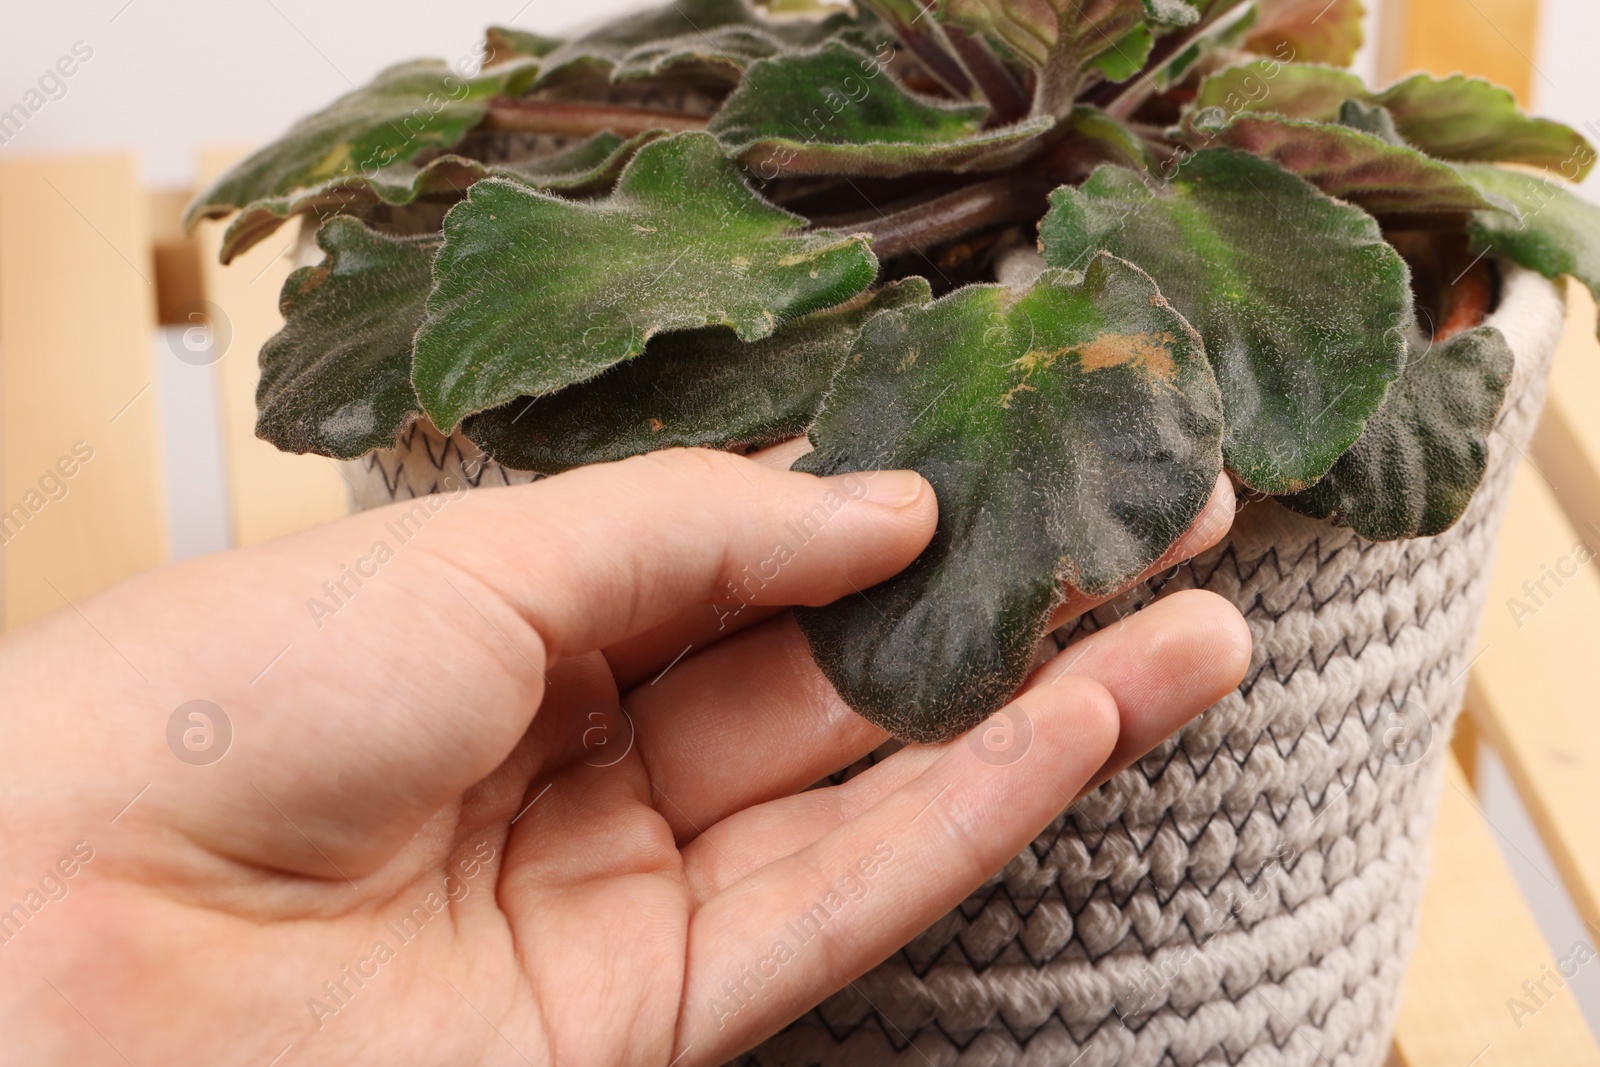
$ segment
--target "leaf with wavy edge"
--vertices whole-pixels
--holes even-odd
[[[1137,576],[1171,546],[1203,509],[1221,469],[1219,396],[1198,337],[1136,266],[1098,255],[1083,275],[1054,269],[1025,290],[990,285],[963,287],[927,307],[885,312],[870,320],[809,435],[817,448],[794,466],[818,475],[904,468],[919,470],[939,497],[939,525],[928,548],[899,576],[823,608],[795,612],[823,672],[853,709],[904,740],[941,742],[973,726],[1008,700],[1030,669],[1038,641],[1069,583],[1090,594],[1107,594]]]
[[[1359,0],[1257,0],[1258,13],[1255,23],[1245,38],[1244,45],[1248,50],[1266,55],[1279,55],[1285,46],[1293,50],[1290,55],[1306,62],[1346,67],[1353,61],[1363,42],[1363,19],[1366,12]]]
[[[836,309],[812,314],[786,324],[769,337],[748,344],[723,328],[675,332],[653,338],[642,355],[616,366],[599,377],[543,397],[523,398],[464,420],[462,431],[496,461],[510,468],[555,473],[581,465],[610,461],[671,447],[705,447],[738,451],[773,444],[803,434],[818,412],[827,385],[848,357],[864,322],[880,311],[930,303],[933,292],[925,279],[913,278],[892,283],[873,295]]]
[[[1027,143],[1054,126],[1049,120],[1036,120],[996,130],[981,130],[988,109],[982,105],[956,105],[919,98],[896,83],[876,58],[840,42],[830,42],[815,50],[758,62],[752,66],[744,83],[729,97],[708,128],[733,154],[764,179],[809,174],[896,176],[927,170],[977,170],[1006,164],[1005,151]]]
[[[379,234],[352,218],[336,218],[319,230],[316,240],[326,255],[322,265],[297,269],[285,282],[280,305],[286,324],[260,350],[261,376],[257,391],[257,435],[284,451],[350,459],[392,444],[408,418],[420,410],[410,380],[413,336],[422,318],[431,283],[431,263],[440,243],[436,236],[398,238]]]
[[[1464,165],[1461,170],[1483,189],[1510,202],[1521,213],[1519,218],[1500,213],[1475,213],[1467,228],[1475,247],[1509,259],[1553,279],[1567,274],[1577,278],[1600,300],[1600,208],[1578,196],[1563,183],[1547,176],[1523,173],[1487,164]]]
[[[563,45],[564,40],[505,26],[490,26],[486,32],[484,47],[489,63],[502,62],[519,57],[542,58]]]
[[[440,60],[420,60],[388,68],[369,84],[338,99],[329,107],[296,123],[283,137],[240,162],[191,203],[184,217],[185,227],[191,229],[202,219],[223,217],[250,204],[345,179],[369,177],[389,166],[407,163],[427,151],[451,147],[485,116],[492,97],[520,91],[538,72],[537,60],[525,59],[487,69],[475,77],[461,78]]]
[[[536,87],[595,80],[621,81],[669,76],[686,77],[714,84],[735,85],[751,62],[792,49],[812,46],[859,24],[847,14],[837,13],[822,19],[766,19],[743,0],[675,0],[670,4],[615,20],[552,51],[543,60],[544,68]]]
[[[669,134],[667,130],[652,130],[624,140],[606,130],[549,157],[525,163],[488,164],[456,155],[440,156],[421,167],[405,164],[382,169],[371,176],[342,179],[289,196],[251,203],[230,224],[222,240],[220,259],[226,264],[277,230],[284,222],[298,214],[313,214],[319,222],[337,214],[358,213],[378,203],[401,205],[436,197],[459,199],[473,183],[489,176],[509,178],[540,189],[574,195],[593,193],[611,186],[636,151],[645,144]]]
[[[1076,140],[1072,143],[1074,164],[1085,168],[1074,173],[1085,176],[1098,164],[1108,162],[1155,174],[1160,168],[1160,156],[1151,143],[1143,138],[1131,126],[1090,105],[1075,107],[1070,118]],[[1088,162],[1081,164],[1077,162],[1080,157]]]
[[[1433,346],[1413,342],[1408,366],[1358,440],[1322,481],[1304,492],[1279,499],[1292,510],[1350,528],[1366,540],[1380,541],[1439,535],[1461,518],[1481,483],[1487,467],[1490,435],[1512,378],[1514,355],[1501,332],[1485,325]]]
[[[1072,107],[1088,66],[1143,24],[1152,23],[1162,27],[1189,25],[1199,20],[1199,12],[1180,0],[1035,0],[1021,4],[1006,0],[939,0],[939,19],[997,40],[1037,72],[1034,114],[1056,118],[1065,115]]]
[[[872,284],[878,267],[865,236],[804,230],[805,221],[759,198],[710,134],[694,132],[654,142],[637,152],[608,198],[579,202],[563,200],[504,179],[484,179],[447,215],[425,322],[417,337],[413,380],[425,411],[440,430],[451,430],[463,417],[526,396],[542,395],[593,377],[615,364],[638,355],[655,333],[711,325],[730,325],[742,340],[754,341],[772,334],[784,320],[848,301]]]
[[[1456,75],[1440,79],[1427,74],[1416,74],[1376,94],[1350,72],[1324,66],[1285,64],[1269,79],[1252,64],[1223,69],[1202,82],[1186,122],[1203,130],[1217,127],[1235,114],[1264,112],[1324,122],[1339,122],[1343,104],[1350,99],[1387,108],[1405,142],[1432,156],[1455,161],[1514,162],[1562,168],[1562,177],[1581,181],[1595,162],[1595,151],[1579,133],[1558,122],[1526,116],[1509,91],[1482,79]],[[1223,116],[1219,122],[1208,111]]]
[[[1307,180],[1331,196],[1350,201],[1377,215],[1448,213],[1455,217],[1474,211],[1501,210],[1450,164],[1431,158],[1411,148],[1389,143],[1377,136],[1347,126],[1284,118],[1274,115],[1243,115],[1206,139],[1215,145],[1239,149],[1272,161]]]
[[[1200,332],[1220,384],[1227,418],[1224,451],[1228,465],[1247,485],[1271,493],[1296,492],[1320,479],[1355,441],[1404,365],[1404,330],[1413,320],[1408,269],[1368,213],[1325,195],[1308,182],[1257,156],[1224,147],[1196,152],[1160,188],[1152,188],[1136,172],[1115,166],[1100,167],[1080,190],[1065,186],[1052,194],[1052,207],[1039,228],[1042,249],[1050,265],[1073,267],[1102,249],[1132,261],[1151,274],[1170,303]]]

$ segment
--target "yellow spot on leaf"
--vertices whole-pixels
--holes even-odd
[[[904,372],[910,369],[916,362],[919,357],[920,353],[918,349],[913,348],[908,351],[897,366],[897,371]]]
[[[1158,335],[1149,332],[1131,335],[1103,334],[1088,344],[1079,348],[1081,370],[1090,371],[1130,364],[1149,378],[1170,382],[1177,377],[1177,368],[1169,346],[1176,343],[1176,338],[1166,331]]]
[[[350,146],[348,142],[341,142],[311,169],[310,176],[317,178],[325,178],[355,170]]]
[[[634,231],[640,233],[654,233],[658,232],[657,228],[638,224],[634,224],[633,227]]]
[[[750,261],[747,257],[741,256],[736,256],[731,261],[733,266],[740,268],[746,268],[750,266]]]
[[[1028,380],[1036,373],[1048,369],[1064,356],[1077,353],[1079,370],[1088,372],[1131,364],[1146,379],[1170,382],[1177,377],[1177,367],[1168,345],[1176,344],[1176,338],[1168,332],[1156,334],[1146,332],[1130,335],[1104,333],[1087,344],[1059,348],[1051,351],[1033,350],[1014,361],[1012,365],[1021,372],[1021,379],[1001,399],[1001,408],[1009,408],[1014,397],[1023,392],[1036,391]]]

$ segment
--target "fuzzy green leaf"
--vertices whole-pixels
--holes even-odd
[[[1440,158],[1463,161],[1500,161],[1559,167],[1565,177],[1581,181],[1595,161],[1595,153],[1584,137],[1560,122],[1529,117],[1521,111],[1510,91],[1481,79],[1456,75],[1442,79],[1418,73],[1377,94],[1373,101],[1391,110],[1400,133],[1415,147]]]
[[[1340,458],[1325,479],[1302,493],[1279,499],[1294,511],[1351,528],[1361,537],[1375,541],[1438,535],[1458,522],[1481,482],[1488,464],[1489,438],[1511,380],[1514,356],[1502,333],[1484,325],[1429,348],[1428,342],[1414,343],[1407,368],[1352,449]]]
[[[703,447],[738,450],[776,443],[803,434],[818,412],[827,385],[849,355],[863,322],[880,311],[931,302],[933,293],[925,279],[914,278],[892,283],[869,300],[864,298],[837,310],[814,313],[787,324],[768,338],[746,344],[725,328],[673,332],[653,339],[641,356],[612,368],[600,377],[543,397],[523,398],[464,420],[463,432],[495,460],[510,468],[555,473],[577,466],[620,459],[670,447]]]
[[[542,58],[563,45],[563,40],[504,26],[490,26],[486,32],[485,47],[489,62],[500,62],[519,57]]]
[[[1273,494],[1298,491],[1319,480],[1356,439],[1404,364],[1403,330],[1413,318],[1408,270],[1369,214],[1328,196],[1267,160],[1226,148],[1195,152],[1159,190],[1125,168],[1102,166],[1081,189],[1058,188],[1039,232],[1047,263],[1071,268],[1103,249],[1136,263],[1151,274],[1173,306],[1199,330],[1220,383],[1227,419],[1224,453],[1229,467],[1248,485]]]
[[[1110,48],[1088,64],[1089,69],[1098,70],[1107,80],[1117,83],[1125,82],[1139,73],[1148,61],[1154,46],[1155,37],[1148,26],[1141,23]]]
[[[1283,118],[1275,115],[1243,115],[1207,139],[1212,143],[1245,151],[1270,160],[1313,183],[1328,195],[1350,201],[1377,215],[1448,213],[1456,217],[1474,211],[1498,210],[1498,206],[1489,200],[1454,167],[1405,146],[1392,144],[1376,135],[1346,126]],[[1366,114],[1386,113],[1381,109]]]
[[[1408,147],[1398,130],[1391,111],[1380,105],[1369,105],[1359,100],[1351,99],[1342,103],[1337,121],[1340,125],[1372,135],[1390,145]]]
[[[1442,79],[1426,74],[1416,74],[1377,94],[1368,90],[1359,78],[1343,70],[1313,65],[1282,65],[1270,78],[1252,64],[1224,69],[1203,81],[1190,112],[1192,122],[1203,129],[1219,127],[1228,117],[1247,112],[1266,112],[1322,122],[1339,122],[1343,106],[1349,99],[1389,109],[1399,134],[1412,146],[1437,158],[1460,161],[1505,161],[1561,168],[1563,177],[1581,181],[1595,162],[1595,151],[1582,136],[1561,123],[1529,117],[1520,110],[1511,92],[1484,80],[1457,75]]]
[[[1263,54],[1292,57],[1303,62],[1346,67],[1353,61],[1363,42],[1363,20],[1365,12],[1359,0],[1257,0],[1258,16],[1244,42],[1246,49]]]
[[[795,466],[819,475],[901,468],[921,471],[938,493],[940,516],[934,539],[914,563],[894,578],[821,609],[802,609],[795,613],[822,670],[853,709],[904,739],[946,741],[1003,705],[1027,675],[1038,641],[1069,583],[1091,594],[1107,594],[1138,575],[1168,549],[1204,508],[1221,469],[1219,396],[1198,336],[1164,301],[1147,275],[1125,262],[1100,255],[1084,275],[1049,270],[1029,289],[969,285],[927,307],[882,313],[867,324],[809,436],[817,448]]]
[[[489,164],[455,155],[440,156],[419,167],[412,164],[398,164],[358,177],[339,179],[285,196],[251,203],[235,218],[223,236],[220,258],[225,264],[277,230],[284,222],[298,214],[313,214],[319,221],[339,213],[357,213],[377,203],[400,205],[431,198],[458,199],[474,183],[488,176],[506,177],[537,188],[575,195],[590,193],[611,186],[638,148],[667,134],[666,130],[651,130],[625,141],[606,130],[549,157],[524,163]]]
[[[1127,124],[1094,107],[1078,106],[1070,114],[1073,131],[1078,141],[1073,146],[1074,166],[1084,166],[1077,174],[1086,178],[1099,163],[1112,163],[1153,174],[1158,172],[1160,161],[1153,145]],[[1076,162],[1080,157],[1087,162],[1081,165]]]
[[[525,59],[491,68],[472,78],[459,77],[442,61],[421,59],[382,71],[373,82],[342,97],[325,110],[299,121],[281,139],[243,160],[197,198],[186,211],[185,225],[191,228],[203,218],[221,218],[252,203],[341,180],[370,176],[397,163],[406,163],[427,151],[450,147],[483,118],[493,96],[520,91],[537,73],[537,61]]]
[[[1327,66],[1258,60],[1219,70],[1203,79],[1188,113],[1188,122],[1202,131],[1220,128],[1235,116],[1248,113],[1271,113],[1293,118],[1337,122],[1343,102],[1353,99],[1371,103],[1374,96],[1359,76],[1348,71]]]
[[[1039,0],[1019,5],[1010,0],[940,0],[939,19],[997,40],[1032,67],[1038,75],[1034,114],[1060,118],[1070,111],[1088,66],[1120,42],[1147,20],[1183,26],[1199,20],[1198,10],[1178,0]]]
[[[336,218],[317,231],[317,243],[327,255],[322,265],[297,269],[286,281],[280,302],[286,325],[260,350],[261,376],[257,392],[257,435],[287,453],[310,453],[349,459],[392,444],[407,419],[419,410],[410,379],[413,336],[421,320],[431,283],[431,262],[439,246],[438,237],[396,238],[377,233],[352,218]]]
[[[1520,213],[1520,219],[1503,213],[1476,213],[1467,227],[1476,247],[1512,260],[1553,280],[1565,274],[1575,277],[1600,299],[1600,208],[1576,195],[1554,178],[1517,172],[1490,165],[1463,165],[1463,172],[1485,190],[1512,203]]]
[[[545,59],[538,86],[607,79],[616,81],[673,76],[726,85],[737,84],[743,71],[754,61],[790,49],[815,45],[856,24],[847,14],[834,14],[822,19],[771,20],[763,17],[744,0],[675,0],[669,4],[611,22],[554,50]]]
[[[990,131],[981,130],[988,109],[981,105],[955,105],[918,98],[893,81],[877,59],[840,42],[830,42],[816,51],[760,61],[752,66],[744,83],[731,95],[709,127],[736,156],[763,178],[811,174],[896,176],[926,170],[970,170],[1004,159],[997,154],[1042,134],[1053,125],[1047,119]]]
[[[758,198],[709,133],[685,133],[641,148],[606,199],[581,202],[564,201],[502,178],[481,180],[447,217],[425,324],[418,335],[413,379],[425,410],[438,428],[451,429],[465,416],[526,396],[541,395],[593,377],[614,364],[637,355],[656,332],[727,324],[746,342],[770,335],[783,320],[842,303],[869,287],[878,269],[866,238],[823,231],[803,233],[805,221]]]

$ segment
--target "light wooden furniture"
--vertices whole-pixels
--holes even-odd
[[[146,202],[133,161],[123,156],[7,160],[0,163],[0,585],[0,618],[8,628],[73,604],[97,590],[161,562],[167,552],[152,349],[156,292]]]
[[[1530,104],[1533,81],[1541,76],[1533,64],[1540,7],[1538,0],[1377,0],[1381,29],[1378,67],[1387,80],[1419,69],[1444,76],[1458,71],[1478,75],[1510,88],[1524,106]]]

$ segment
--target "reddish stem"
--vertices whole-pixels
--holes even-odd
[[[1044,213],[1050,183],[1029,180],[997,179],[976,184],[850,229],[873,235],[873,250],[880,260],[888,260],[907,253],[922,251],[994,225],[1038,220]]]
[[[989,101],[993,112],[990,126],[1008,125],[1019,120],[1028,114],[1031,103],[1010,71],[981,38],[969,34],[957,27],[946,27],[945,35],[961,61]]]

